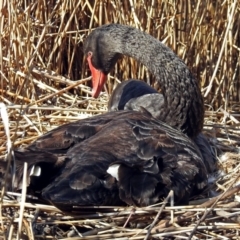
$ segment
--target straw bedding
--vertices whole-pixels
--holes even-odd
[[[28,1],[0,1],[0,101],[7,106],[8,121],[10,134],[6,134],[2,121],[0,125],[0,155],[4,156],[8,151],[6,142],[10,143],[15,147],[25,146],[47,131],[64,123],[106,112],[108,99],[115,85],[122,80],[132,78],[143,79],[151,85],[158,89],[153,78],[143,66],[131,59],[124,57],[117,65],[108,80],[105,91],[97,100],[90,98],[91,87],[89,70],[83,57],[82,43],[91,29],[106,23],[114,22],[132,25],[149,33],[162,41],[170,47],[184,60],[195,75],[201,86],[206,108],[204,133],[208,136],[213,150],[218,156],[218,171],[206,191],[191,201],[189,206],[175,206],[172,193],[158,205],[143,208],[123,207],[90,207],[76,208],[75,214],[63,213],[53,206],[34,204],[23,188],[23,193],[5,193],[5,197],[1,196],[1,216],[0,239],[149,239],[240,239],[240,198],[238,194],[240,189],[239,121],[240,37],[240,4],[238,0],[220,1],[163,1],[154,0],[98,1],[56,0]],[[170,206],[165,203],[170,198]]]

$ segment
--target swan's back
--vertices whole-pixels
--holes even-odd
[[[112,93],[108,106],[108,111],[131,110],[137,111],[141,111],[142,107],[148,111],[154,118],[160,119],[161,110],[164,105],[164,98],[162,94],[157,92],[156,90],[143,81],[131,79],[124,81],[117,86]],[[206,167],[209,174],[213,173],[216,169],[216,158],[212,151],[211,146],[207,138],[200,132],[193,140],[199,149],[204,161]]]

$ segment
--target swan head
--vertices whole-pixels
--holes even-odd
[[[107,76],[118,60],[121,56],[121,54],[117,52],[118,46],[119,44],[110,37],[107,28],[100,28],[94,30],[86,39],[84,43],[84,48],[83,46],[84,53],[87,57],[87,59],[91,73],[92,77],[92,82],[93,86],[92,95],[95,99],[98,97],[104,85],[107,80]]]

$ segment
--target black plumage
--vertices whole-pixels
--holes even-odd
[[[161,119],[161,113],[162,105],[164,105],[164,98],[162,94],[157,92],[157,91],[146,83],[140,80],[130,79],[131,80],[124,81],[115,88],[112,94],[108,103],[108,111],[131,110],[138,111],[142,111],[143,108],[147,110],[151,115],[157,119]],[[209,173],[213,173],[216,169],[216,158],[212,152],[210,143],[205,136],[201,132],[197,136],[192,139],[195,143],[199,149],[201,153],[206,167]]]

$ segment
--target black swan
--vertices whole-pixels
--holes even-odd
[[[148,67],[160,83],[164,99],[159,120],[155,119],[147,110],[110,112],[61,126],[47,133],[23,150],[16,150],[15,155],[18,162],[27,161],[30,179],[29,187],[33,191],[40,191],[40,196],[47,201],[64,210],[75,205],[110,205],[123,203],[138,206],[144,206],[156,203],[166,196],[171,189],[174,191],[176,203],[186,203],[190,196],[200,191],[206,186],[208,174],[199,149],[191,139],[196,137],[202,131],[204,111],[202,96],[197,83],[183,61],[176,56],[169,48],[148,34],[131,27],[117,24],[110,24],[95,29],[86,39],[84,45],[84,52],[87,56],[93,79],[93,96],[97,97],[101,90],[108,74],[121,55],[127,55],[136,59]],[[22,166],[17,169],[16,188],[20,187],[19,180],[22,175]],[[34,176],[32,168],[40,168],[41,172],[40,176]],[[38,186],[39,181],[43,181],[40,187]]]

